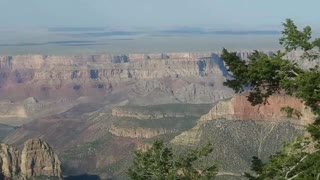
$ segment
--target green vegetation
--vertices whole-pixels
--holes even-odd
[[[286,112],[288,117],[295,117],[300,118],[302,115],[302,113],[293,108],[289,106],[284,106],[286,107],[281,107],[281,111]]]
[[[301,61],[306,60],[313,60],[320,57],[320,39],[311,40],[311,29],[308,25],[300,32],[292,20],[288,19],[284,24],[283,36],[280,40],[280,44],[284,46],[286,50],[284,53],[279,51],[271,57],[269,57],[256,51],[249,57],[250,61],[246,62],[242,60],[233,52],[229,52],[224,48],[222,58],[228,67],[228,70],[232,73],[234,78],[226,81],[224,84],[232,88],[237,92],[242,92],[249,88],[248,100],[254,105],[264,103],[268,103],[268,97],[274,94],[285,94],[297,97],[303,101],[305,105],[309,106],[317,117],[312,125],[308,125],[307,129],[312,138],[302,138],[291,144],[286,145],[281,151],[270,157],[270,161],[264,162],[253,156],[252,170],[256,173],[254,175],[246,173],[246,177],[252,180],[269,179],[320,179],[320,112],[320,70],[317,66],[310,69],[303,69],[292,61],[285,59],[285,54],[290,51],[300,49],[304,51],[304,55],[301,57]],[[300,116],[300,113],[289,107],[284,107],[282,110],[292,115]]]
[[[171,148],[166,147],[162,141],[155,141],[150,149],[144,152],[142,151],[136,151],[134,157],[134,163],[129,169],[127,173],[130,179],[137,180],[145,179],[164,180],[170,179],[175,180],[209,179],[214,179],[217,173],[217,167],[213,165],[205,167],[195,167],[193,163],[209,155],[213,150],[210,144],[205,146],[201,149],[188,151],[184,156],[178,156],[174,154]]]

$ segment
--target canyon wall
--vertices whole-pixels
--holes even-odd
[[[207,157],[208,161],[222,162],[219,165],[219,174],[230,174],[236,177],[250,170],[252,156],[256,156],[264,161],[277,152],[282,148],[284,144],[294,141],[298,137],[304,136],[306,132],[304,126],[314,121],[314,116],[310,109],[305,106],[300,100],[289,96],[271,96],[268,100],[269,104],[252,106],[245,95],[237,95],[232,98],[218,102],[208,113],[201,116],[196,126],[174,137],[171,141],[178,151],[186,146],[195,147],[200,147],[209,142],[213,144],[214,149],[212,154]],[[289,106],[299,111],[299,117],[293,116],[289,118],[287,113],[280,110],[283,107]]]
[[[140,88],[139,84],[148,84],[148,89],[152,91],[159,88],[163,91],[171,93],[176,93],[176,96],[184,101],[196,101],[200,102],[207,98],[197,97],[197,89],[211,98],[207,101],[214,101],[221,97],[226,97],[230,95],[231,91],[222,92],[221,83],[228,75],[222,62],[217,55],[210,53],[171,53],[167,54],[136,54],[115,56],[107,55],[83,56],[54,56],[32,55],[4,56],[0,56],[0,100],[21,100],[31,96],[39,99],[61,97],[78,97],[84,95],[103,95],[112,91],[126,87],[133,83],[138,85],[132,87],[134,91],[142,91],[140,94],[146,93],[144,88]],[[190,97],[193,93],[195,97]],[[215,91],[216,97],[213,96]],[[220,92],[212,90],[220,90]]]
[[[310,108],[304,105],[302,101],[296,98],[289,96],[272,96],[268,99],[268,103],[264,105],[263,104],[254,106],[248,101],[246,96],[242,95],[237,95],[232,98],[228,100],[224,100],[219,102],[212,108],[208,114],[202,116],[199,121],[201,123],[208,121],[220,119],[233,120],[253,120],[257,121],[278,122],[284,120],[291,119],[292,123],[295,123],[299,125],[306,125],[312,123],[315,117]],[[288,106],[299,112],[299,117],[293,115],[289,118],[287,113],[281,110],[283,108]]]
[[[233,91],[223,86],[222,83],[226,78],[230,77],[223,62],[219,57],[221,53],[192,53],[187,52],[183,53],[134,54],[124,55],[99,55],[65,56],[27,55],[7,56],[0,56],[0,100],[22,100],[30,97],[34,97],[39,99],[48,98],[67,97],[76,98],[81,96],[96,95],[100,96],[108,93],[126,88],[130,89],[129,91],[144,95],[158,89],[163,92],[171,94],[181,102],[194,103],[211,103],[232,96]],[[248,51],[240,51],[236,54],[246,61],[252,52]],[[288,56],[293,59],[297,59],[300,54],[292,51]],[[271,55],[273,51],[263,53]]]
[[[122,61],[118,63],[117,62],[113,62],[108,58],[104,59],[102,57],[96,60],[95,56],[39,56],[39,55],[0,57],[0,61],[1,77],[2,81],[6,81],[20,83],[42,80],[54,81],[55,80],[69,81],[86,80],[125,81],[131,79],[139,80],[140,79],[161,78],[170,76],[175,77],[176,75],[185,76],[198,76],[202,73],[204,74],[215,73],[219,74],[219,71],[213,73],[213,70],[220,70],[218,69],[213,69],[215,64],[211,58],[212,56],[201,57],[200,55],[196,58],[188,54],[186,55],[182,54],[180,55],[173,55],[174,58],[162,59],[147,59]]]
[[[173,143],[189,145],[193,145],[199,143],[202,135],[202,131],[200,129],[201,126],[205,126],[207,124],[225,121],[231,121],[227,123],[248,121],[249,123],[252,122],[263,124],[271,124],[289,123],[294,126],[298,129],[303,129],[304,126],[314,122],[315,116],[309,107],[305,106],[299,99],[289,96],[284,96],[278,95],[270,96],[267,104],[263,104],[252,106],[245,95],[237,95],[233,97],[225,100],[220,101],[215,105],[212,108],[207,114],[202,115],[198,122],[197,126],[188,131],[184,132],[180,135],[176,137],[172,141]],[[297,111],[299,115],[297,116],[293,115],[289,117],[287,113],[280,109],[284,107],[290,107]]]
[[[160,135],[167,134],[176,133],[180,131],[176,130],[173,130],[161,128],[125,128],[121,128],[114,126],[113,125],[109,131],[112,134],[116,136],[122,137],[135,138],[152,138]]]

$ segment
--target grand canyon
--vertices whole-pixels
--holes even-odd
[[[250,170],[251,157],[256,156],[264,160],[279,150],[286,143],[291,142],[297,137],[306,134],[304,126],[313,122],[314,114],[300,100],[284,95],[275,95],[269,98],[268,104],[253,106],[247,101],[246,94],[237,94],[222,84],[227,79],[232,78],[218,53],[169,53],[147,54],[62,56],[50,55],[20,55],[0,57],[0,137],[2,142],[0,152],[0,167],[5,176],[10,178],[49,175],[59,178],[86,174],[98,176],[103,179],[126,179],[126,170],[131,165],[133,151],[147,149],[155,139],[162,139],[177,152],[182,153],[181,149],[196,148],[208,142],[213,143],[214,151],[207,160],[220,163],[218,176],[222,179],[241,179],[242,173]],[[46,167],[49,171],[42,171],[36,167],[24,167],[24,162],[30,161],[31,155],[26,160],[24,153],[29,146],[36,146],[41,154],[37,159],[38,166]],[[286,106],[292,106],[303,114],[300,118],[290,117],[279,109]],[[252,51],[238,51],[238,55],[245,61]],[[293,60],[297,59],[301,54],[296,51],[286,56]],[[307,67],[320,62],[318,61],[299,65]],[[8,160],[8,156],[17,158],[15,160]],[[47,163],[48,159],[53,159],[54,163]],[[272,55],[271,51],[264,54]],[[22,150],[22,156],[18,150]]]

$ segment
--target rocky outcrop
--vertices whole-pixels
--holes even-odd
[[[202,116],[199,121],[201,123],[208,121],[219,119],[234,120],[252,120],[259,121],[278,122],[284,120],[291,119],[293,124],[301,125],[305,125],[311,123],[314,119],[314,115],[311,111],[311,109],[306,107],[301,100],[288,96],[272,96],[268,99],[268,103],[265,105],[261,104],[261,105],[252,106],[245,95],[237,95],[230,99],[218,102],[210,111],[208,114]],[[289,118],[287,113],[281,110],[281,108],[289,106],[301,114],[300,117],[293,116]]]
[[[256,122],[255,123],[261,122],[262,124],[266,123],[266,127],[273,124],[275,125],[288,122],[292,125],[296,126],[297,129],[301,129],[305,125],[312,123],[315,117],[310,108],[306,107],[299,99],[289,96],[284,96],[276,95],[269,97],[267,104],[263,105],[264,104],[252,106],[245,95],[237,95],[232,98],[225,100],[220,101],[206,114],[202,116],[198,122],[197,126],[193,127],[192,129],[182,133],[174,138],[171,142],[175,144],[186,145],[194,145],[199,143],[203,132],[201,129],[201,127],[211,123],[218,123],[214,121],[230,121],[235,123],[243,121],[249,121],[244,123]],[[289,117],[287,113],[281,110],[282,107],[290,107],[299,112],[299,117],[295,116]]]
[[[133,118],[143,120],[161,119],[165,120],[167,118],[178,118],[195,117],[199,117],[201,116],[209,110],[212,106],[213,105],[207,104],[180,104],[176,103],[176,104],[172,103],[172,104],[159,105],[137,106],[118,106],[112,107],[112,116],[114,117],[127,118]]]
[[[123,107],[113,107],[112,110],[112,116],[115,117],[129,117],[139,119],[157,119],[164,118],[165,115],[160,113],[154,112],[156,113],[151,114],[147,112],[140,112],[129,109],[131,108]]]
[[[20,153],[16,148],[6,144],[0,144],[0,162],[1,172],[4,176],[14,178],[12,177],[16,177],[19,174],[20,170]]]
[[[185,146],[200,147],[209,142],[213,144],[214,149],[212,154],[207,157],[207,161],[215,161],[220,162],[219,171],[237,176],[241,176],[242,172],[249,172],[251,163],[252,156],[256,156],[263,160],[267,160],[271,155],[276,153],[282,148],[284,143],[289,143],[298,137],[304,136],[306,132],[303,126],[313,121],[314,116],[309,108],[308,108],[298,99],[288,96],[271,96],[268,100],[269,104],[263,105],[252,106],[245,95],[237,95],[232,98],[218,102],[209,112],[201,117],[196,126],[178,135],[171,140],[172,145],[179,151]],[[294,116],[288,117],[286,112],[282,112],[280,108],[289,106],[300,112],[300,118]]]
[[[45,142],[39,139],[29,139],[24,145],[22,152],[19,152],[15,147],[5,144],[0,144],[0,172],[6,177],[13,179],[19,179],[23,180],[32,178],[43,177],[52,177],[61,178],[61,165],[60,161],[49,145]]]
[[[52,176],[60,177],[61,175],[61,163],[58,157],[53,151],[51,147],[45,142],[39,139],[31,139],[26,142],[22,151],[21,156],[21,174],[22,174],[27,177],[47,176],[51,177]]]
[[[150,138],[161,135],[166,134],[172,133],[176,133],[179,131],[177,130],[169,130],[162,128],[126,128],[114,126],[113,125],[109,131],[112,134],[116,136],[122,137],[135,138]]]
[[[127,117],[131,118],[142,119],[146,120],[149,119],[153,119],[172,118],[180,118],[188,116],[196,116],[196,114],[192,114],[192,112],[188,112],[168,111],[164,111],[156,110],[150,111],[151,108],[142,107],[134,106],[130,107],[126,106],[121,106],[117,107],[113,107],[112,110],[112,116],[115,117]],[[150,107],[154,107],[156,106],[152,106]]]

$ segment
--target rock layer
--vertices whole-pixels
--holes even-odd
[[[263,105],[252,106],[245,95],[239,95],[232,98],[218,102],[207,114],[202,116],[198,122],[193,128],[182,133],[171,140],[172,145],[179,151],[185,146],[200,147],[209,142],[213,144],[214,148],[213,153],[207,157],[207,161],[213,161],[220,162],[219,167],[222,174],[231,174],[235,176],[241,176],[242,173],[250,171],[252,156],[256,156],[264,161],[281,149],[285,143],[289,143],[298,137],[305,135],[304,125],[313,121],[314,117],[310,109],[306,107],[301,101],[295,98],[287,96],[273,96],[268,99],[269,104]],[[287,107],[291,107],[301,112],[301,117],[288,117],[286,113],[281,111],[281,107]]]
[[[228,75],[222,61],[216,54],[208,53],[173,53],[171,54],[149,55],[145,54],[116,56],[98,55],[100,56],[48,56],[36,55],[0,56],[0,100],[4,97],[11,99],[24,99],[31,96],[40,100],[44,98],[50,98],[87,95],[102,95],[120,88],[127,87],[131,84],[137,84],[137,86],[133,86],[130,91],[145,95],[156,89],[170,93],[182,101],[195,102],[199,103],[204,102],[212,102],[217,100],[221,97],[227,97],[231,95],[233,91],[222,91],[221,83]]]
[[[150,138],[165,134],[176,133],[179,131],[177,130],[170,130],[162,128],[124,128],[120,127],[112,126],[110,130],[108,131],[112,134],[116,136],[132,138]]]
[[[268,103],[265,105],[260,105],[252,106],[250,102],[248,101],[246,96],[242,95],[238,95],[228,100],[220,101],[212,108],[208,114],[202,116],[199,123],[203,123],[207,121],[219,119],[234,120],[250,120],[261,121],[278,122],[285,119],[288,119],[288,114],[280,109],[288,106],[301,113],[301,117],[299,118],[294,116],[290,118],[293,123],[300,125],[306,125],[312,123],[314,115],[311,111],[311,109],[306,107],[301,100],[288,96],[272,96],[268,99]]]

